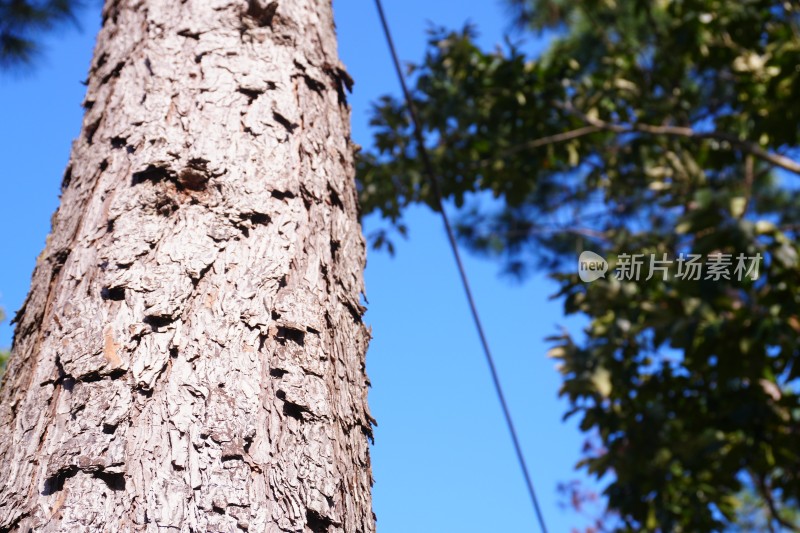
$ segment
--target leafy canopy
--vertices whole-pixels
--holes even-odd
[[[535,59],[511,42],[501,50],[483,51],[476,43],[472,27],[459,32],[433,31],[424,61],[412,68],[415,101],[444,194],[459,208],[461,241],[476,252],[499,258],[507,271],[520,275],[542,267],[558,282],[566,313],[587,316],[589,325],[581,334],[555,333],[550,356],[558,359],[563,394],[593,442],[580,465],[603,481],[614,528],[625,531],[719,531],[741,519],[742,491],[751,490],[768,514],[767,526],[797,529],[791,513],[800,505],[800,424],[798,344],[800,305],[797,232],[800,227],[799,165],[795,157],[800,142],[800,7],[797,3],[760,0],[512,0],[519,26],[529,31],[553,34],[546,52]],[[379,212],[390,226],[372,236],[374,246],[386,245],[393,229],[404,233],[403,209],[413,203],[435,204],[422,170],[403,101],[387,96],[376,103],[374,148],[359,158],[359,188],[364,214]],[[619,280],[612,275],[589,284],[579,281],[575,266],[579,252],[590,249],[609,259],[613,270],[622,254],[726,254],[764,257],[758,281],[661,279]]]

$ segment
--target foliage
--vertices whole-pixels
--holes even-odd
[[[41,32],[51,30],[66,21],[75,22],[75,12],[80,6],[80,0],[0,0],[0,68],[8,68],[30,63],[40,50],[37,41]]]
[[[522,275],[535,266],[547,269],[559,285],[566,312],[586,315],[590,324],[579,337],[566,332],[554,335],[550,356],[557,359],[564,380],[561,392],[573,406],[566,416],[580,416],[582,430],[600,439],[579,464],[604,482],[608,508],[618,519],[614,529],[628,531],[720,531],[740,521],[741,491],[750,486],[769,513],[767,528],[793,527],[789,513],[800,505],[800,367],[797,363],[800,305],[797,232],[800,227],[799,164],[791,158],[800,144],[800,9],[794,2],[691,0],[514,0],[519,25],[533,31],[549,31],[555,35],[542,57],[527,57],[522,46],[508,43],[503,50],[485,52],[475,44],[474,30],[433,32],[424,62],[412,68],[415,102],[445,197],[459,208],[461,241],[475,251],[501,258],[507,271]],[[374,107],[375,147],[359,161],[359,189],[365,215],[376,211],[403,232],[403,208],[416,202],[435,206],[418,159],[404,103],[386,96]],[[630,282],[611,275],[587,285],[578,279],[574,264],[581,250],[594,250],[616,267],[623,253],[678,257],[680,253],[763,256],[759,280],[681,280],[674,276]],[[375,246],[387,243],[389,229],[372,236]]]

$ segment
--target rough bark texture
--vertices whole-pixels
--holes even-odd
[[[18,316],[12,359],[0,393],[0,531],[236,531],[374,532],[368,441],[371,431],[364,360],[368,334],[360,318],[364,245],[358,224],[345,87],[350,81],[338,62],[330,0],[290,0],[261,4],[240,0],[112,0],[107,3],[89,79],[82,134],[74,145],[51,235],[35,270],[31,293]]]

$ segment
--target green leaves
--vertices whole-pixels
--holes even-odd
[[[545,268],[559,285],[566,312],[583,314],[590,323],[580,336],[558,335],[550,351],[563,377],[562,391],[584,431],[600,440],[581,465],[608,484],[605,492],[610,510],[618,514],[620,531],[719,531],[740,519],[735,503],[744,488],[743,479],[756,478],[748,487],[773,508],[767,520],[778,524],[781,510],[800,507],[800,369],[797,337],[800,332],[800,197],[796,162],[789,157],[800,147],[800,53],[800,12],[794,3],[747,0],[735,3],[694,0],[592,2],[553,0],[513,0],[520,24],[555,35],[544,55],[531,59],[510,43],[501,51],[485,52],[475,45],[471,27],[458,32],[433,31],[424,61],[414,68],[414,98],[445,197],[460,209],[459,238],[474,251],[499,259],[507,272],[522,276],[532,268]],[[434,206],[422,174],[403,103],[386,97],[375,108],[376,147],[359,159],[359,184],[363,213],[379,212],[394,227],[401,226],[404,207],[418,202]],[[676,257],[681,253],[763,256],[758,280],[615,279],[613,275],[586,285],[575,273],[576,256],[588,249],[608,258],[612,271],[622,253]],[[385,244],[390,235],[387,228],[372,241]]]

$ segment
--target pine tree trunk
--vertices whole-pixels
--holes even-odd
[[[260,4],[243,0],[108,0],[89,77],[82,134],[74,144],[53,229],[34,274],[31,293],[18,315],[12,358],[0,394],[0,531],[248,531],[374,532],[368,442],[371,430],[364,360],[368,338],[360,303],[365,250],[358,223],[347,107],[342,86],[351,83],[338,62],[330,0],[289,0]]]

